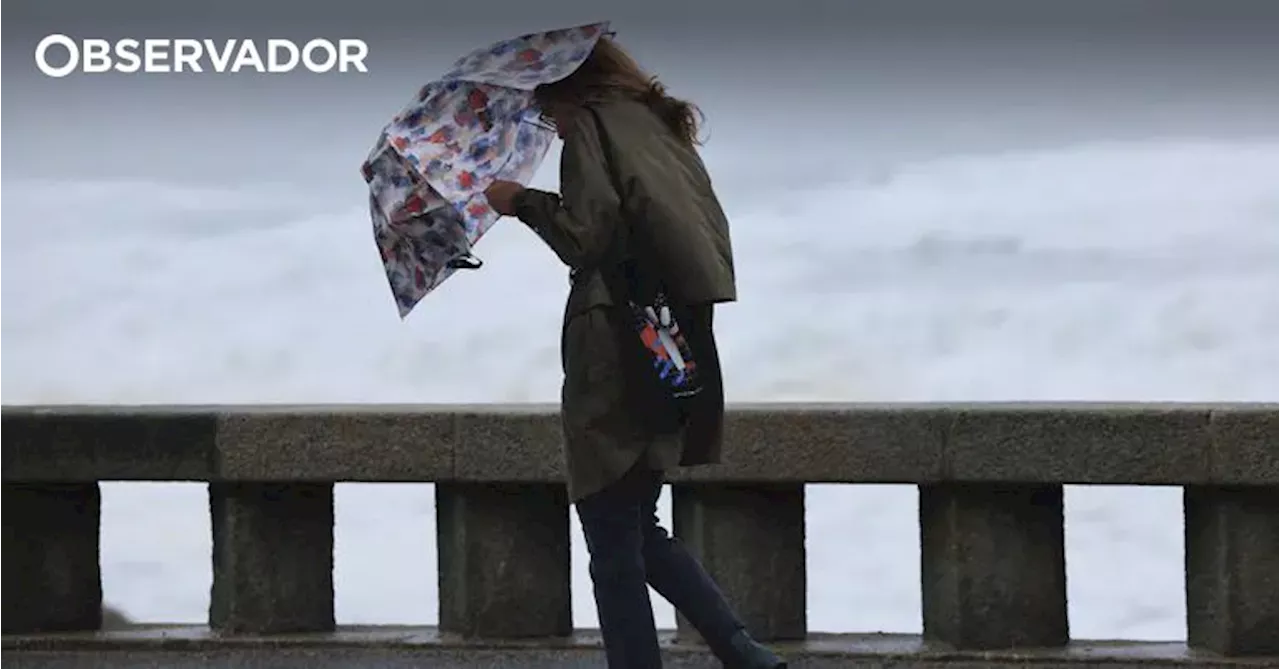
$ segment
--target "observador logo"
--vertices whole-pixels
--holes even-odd
[[[364,73],[368,71],[364,61],[369,52],[367,44],[361,39],[311,39],[301,46],[289,39],[267,39],[262,43],[249,39],[135,39],[129,38],[114,40],[88,38],[78,41],[64,34],[51,34],[40,40],[35,49],[35,65],[46,76],[60,78],[78,71],[86,74],[119,73],[199,73],[230,74],[254,72],[261,73],[288,73],[300,68],[313,73]]]

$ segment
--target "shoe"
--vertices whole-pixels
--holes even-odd
[[[730,640],[730,648],[736,660],[733,664],[726,664],[727,669],[786,669],[787,664],[769,649],[752,638],[744,630],[737,633]]]

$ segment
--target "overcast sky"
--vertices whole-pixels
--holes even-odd
[[[292,180],[361,188],[354,171],[383,126],[421,84],[438,76],[460,54],[496,39],[540,29],[611,19],[621,42],[679,93],[700,103],[708,115],[709,153],[760,172],[780,172],[767,158],[791,148],[817,170],[840,170],[852,163],[924,155],[1163,136],[1275,135],[1277,3],[1265,0],[1095,0],[1068,2],[1041,0],[815,0],[802,3],[551,0],[545,2],[427,3],[417,0],[293,3],[240,0],[181,4],[162,0],[14,0],[3,5],[3,73],[12,93],[3,100],[3,119],[10,131],[2,165],[5,177],[156,178],[194,181]],[[309,38],[362,38],[370,44],[369,74],[75,75],[55,80],[38,74],[32,57],[38,38],[54,32],[83,37]]]

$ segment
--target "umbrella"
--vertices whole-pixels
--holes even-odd
[[[401,318],[405,317],[421,299],[459,269],[481,266],[471,248],[499,217],[482,193],[496,179],[529,184],[556,134],[542,123],[532,95],[534,87],[564,78],[579,67],[608,28],[605,22],[530,34],[495,43],[462,56],[442,78],[422,86],[415,97],[383,130],[360,171],[370,190],[369,199],[374,235]]]

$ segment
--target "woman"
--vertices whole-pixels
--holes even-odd
[[[694,626],[726,667],[773,668],[785,666],[777,656],[751,638],[714,583],[694,557],[656,522],[656,502],[669,467],[719,462],[724,403],[710,320],[714,303],[736,300],[728,224],[696,150],[697,108],[673,97],[607,37],[571,76],[534,91],[542,112],[564,141],[561,163],[561,195],[534,190],[511,182],[495,182],[485,193],[498,213],[516,216],[538,234],[572,271],[562,336],[562,420],[565,436],[569,494],[578,511],[591,558],[590,570],[609,667],[661,667],[658,641],[646,583],[665,596]],[[702,391],[685,414],[640,392],[652,370],[633,363],[639,341],[623,294],[631,287],[615,270],[626,261],[663,289],[671,302],[681,307],[680,326],[695,350]]]

